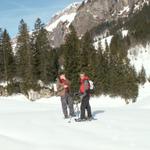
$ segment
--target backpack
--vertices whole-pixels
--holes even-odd
[[[94,84],[92,80],[89,80],[90,90],[94,90]]]
[[[94,82],[92,80],[88,80],[89,84],[89,88],[90,94],[94,94],[94,90],[95,86],[94,88]]]

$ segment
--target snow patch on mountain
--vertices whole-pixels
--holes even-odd
[[[7,87],[8,83],[9,82],[0,82],[0,86],[5,87]]]
[[[84,0],[85,5],[88,1],[89,0]]]
[[[142,1],[138,1],[134,6],[133,13],[135,13],[140,10],[142,9],[145,4],[149,5],[150,3],[150,1],[148,0],[144,0]]]
[[[128,34],[128,30],[123,30],[122,33],[123,38],[127,36]]]
[[[101,40],[101,36],[96,36],[94,39],[95,43],[94,41],[93,47],[94,46],[97,51],[98,49],[101,45],[101,47],[104,51],[106,47],[106,41],[109,47],[110,44],[113,36],[112,35],[107,37],[106,37],[102,39]]]
[[[66,27],[68,28],[74,19],[76,15],[77,11],[77,10],[81,4],[81,2],[76,2],[72,4],[71,4],[63,10],[55,14],[52,18],[50,22],[46,27],[46,30],[50,32],[52,32],[57,26],[60,22],[65,23],[66,23]]]
[[[105,33],[94,37],[94,41],[93,45],[97,51],[100,45],[102,49],[105,50],[106,46],[106,41],[109,47],[110,46],[112,38],[113,38],[113,35],[107,36],[106,37],[107,32]],[[122,32],[122,36],[123,38],[127,36],[128,34],[128,30],[126,30],[122,29],[121,34]]]
[[[46,30],[50,32],[54,31],[52,30],[55,29],[60,22],[66,23],[65,22],[67,23],[67,27],[69,27],[72,22],[73,21],[75,16],[76,16],[76,13],[72,13],[70,14],[66,14],[62,16],[57,20],[53,22],[53,23],[46,27]]]
[[[77,9],[81,4],[81,2],[75,2],[69,5],[64,9],[56,14],[59,15],[66,12],[66,11],[70,11],[70,9]]]
[[[129,6],[125,6],[119,13],[118,15],[120,16],[124,15],[124,14],[129,12],[130,10]]]
[[[130,60],[131,66],[132,64],[135,68],[137,72],[140,72],[142,68],[142,65],[145,69],[147,77],[150,77],[150,64],[149,66],[150,62],[150,43],[149,43],[145,46],[141,45],[137,45],[134,47],[129,49],[128,53],[128,57]]]

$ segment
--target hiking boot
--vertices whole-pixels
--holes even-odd
[[[91,121],[95,118],[91,117],[88,117],[87,120],[89,121]]]

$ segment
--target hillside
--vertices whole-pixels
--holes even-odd
[[[88,31],[106,22],[109,22],[116,21],[119,19],[123,19],[129,18],[135,13],[139,11],[143,8],[144,4],[148,4],[150,0],[119,0],[121,1],[115,0],[105,0],[107,1],[99,0],[86,0],[88,1],[84,1],[81,3],[74,3],[69,6],[52,17],[51,21],[46,25],[46,28],[49,32],[49,36],[52,46],[57,47],[58,47],[63,43],[67,33],[69,32],[68,26],[72,23],[76,30],[78,36],[81,37]]]

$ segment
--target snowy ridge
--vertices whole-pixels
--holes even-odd
[[[72,4],[65,8],[63,11],[56,13],[56,15],[54,15],[50,22],[46,27],[46,30],[50,32],[52,32],[57,26],[60,22],[68,24],[65,26],[68,28],[70,24],[71,24],[75,17],[77,12],[77,10],[81,4],[81,2],[76,2]]]
[[[64,12],[68,10],[70,10],[70,8],[78,8],[81,4],[83,2],[75,2],[71,4],[65,8],[62,12]]]
[[[73,8],[77,9],[81,4],[81,2],[75,2],[69,5],[61,11],[58,12],[51,17],[53,17],[61,15],[66,12]]]
[[[74,18],[76,15],[76,13],[72,13],[70,14],[66,14],[62,16],[58,19],[52,23],[48,26],[46,28],[47,31],[52,32],[57,26],[60,22],[64,22],[63,23],[67,21],[67,28],[68,28],[70,24],[71,24],[74,19]]]

